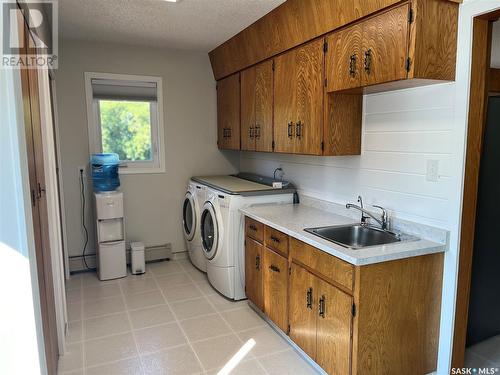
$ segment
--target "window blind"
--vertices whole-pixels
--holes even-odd
[[[94,99],[117,100],[144,101],[157,101],[157,84],[154,82],[146,82],[122,80],[98,79],[92,79],[91,82],[93,95]]]

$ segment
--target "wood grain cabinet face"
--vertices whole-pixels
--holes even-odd
[[[339,289],[325,282],[316,277],[315,283],[317,294],[318,307],[316,353],[316,362],[329,374],[349,374],[351,361],[351,348],[352,314],[353,298]]]
[[[268,316],[282,331],[287,332],[288,322],[288,262],[286,258],[276,253],[269,249],[264,247],[263,289],[264,311]]]
[[[241,72],[241,150],[254,151],[271,152],[273,139],[273,62],[270,60],[253,67],[247,69]]]
[[[225,149],[240,150],[240,74],[237,73],[217,82],[217,112],[218,134],[218,147],[221,149]]]
[[[274,128],[275,148],[276,152],[320,155],[321,151],[323,115],[323,68],[324,56],[322,39],[319,39],[278,56],[275,60],[274,111],[275,124]]]
[[[296,264],[292,263],[290,274],[290,289],[289,310],[290,338],[312,358],[316,358],[316,329],[317,305],[318,301],[314,292],[315,276]]]
[[[262,274],[263,258],[263,246],[249,237],[246,237],[245,242],[245,290],[247,298],[251,301],[261,310],[263,310],[263,292],[262,288],[263,284]]]
[[[408,55],[408,33],[409,22],[408,17],[410,4],[405,4],[367,20],[362,23],[363,30],[362,43],[363,64],[361,85],[366,86],[381,83],[405,79],[407,78],[406,62]]]
[[[330,35],[326,38],[328,46],[325,63],[327,80],[327,92],[356,88],[361,85],[362,63],[361,49],[362,29],[362,25],[358,24]]]

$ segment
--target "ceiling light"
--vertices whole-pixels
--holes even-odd
[[[182,1],[180,0],[164,0],[164,1],[176,3]]]

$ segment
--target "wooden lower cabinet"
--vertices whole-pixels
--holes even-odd
[[[290,297],[289,304],[290,338],[324,369],[328,374],[349,374],[350,370],[351,354],[353,297],[309,272],[299,265],[292,264],[290,275]]]
[[[262,275],[262,259],[263,245],[262,245],[253,239],[247,236],[245,240],[245,290],[247,298],[251,301],[261,310],[263,310],[263,300],[262,285],[263,280]]]
[[[263,289],[264,311],[273,322],[286,333],[288,330],[288,259],[265,247],[263,250],[264,255],[263,270]]]
[[[285,235],[253,220],[247,220],[246,233],[246,289],[248,298],[260,309],[310,357],[329,374],[341,375],[398,374],[427,374],[436,370],[441,302],[443,259],[442,253],[414,257],[360,266],[354,266],[291,237],[286,240]],[[288,243],[288,247],[279,248],[284,254],[279,254],[265,245],[276,242],[271,239],[271,233],[280,233],[279,241]],[[249,234],[255,235],[257,229],[259,241],[249,238]]]

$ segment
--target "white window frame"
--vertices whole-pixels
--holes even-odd
[[[104,79],[143,82],[152,82],[156,83],[157,91],[157,102],[151,102],[151,131],[152,161],[136,161],[124,162],[120,165],[119,174],[153,174],[165,172],[164,135],[163,106],[162,77],[131,75],[108,73],[84,72],[85,84],[87,115],[89,142],[89,154],[102,153],[102,145],[100,119],[98,100],[93,98],[92,79]]]

